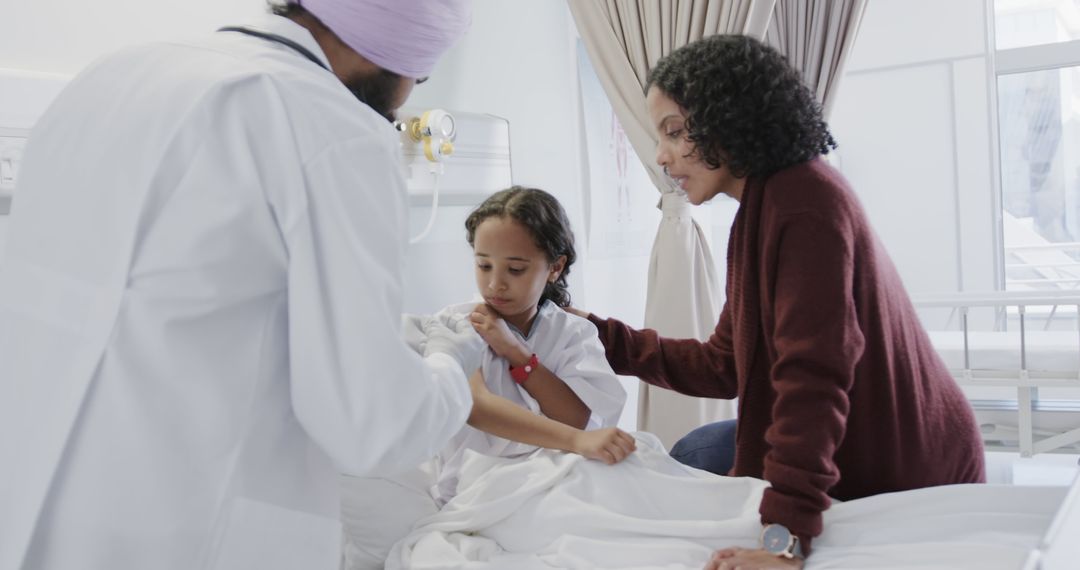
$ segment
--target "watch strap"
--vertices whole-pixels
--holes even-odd
[[[517,367],[510,365],[509,370],[512,379],[518,384],[522,384],[527,380],[531,372],[537,368],[539,364],[537,355],[534,352],[524,366]]]
[[[765,525],[762,530],[761,543],[764,550],[779,557],[791,559],[792,558],[804,558],[799,538],[783,525],[773,523]],[[787,535],[787,544],[779,548],[779,545],[766,543],[766,538],[771,530],[780,530]]]

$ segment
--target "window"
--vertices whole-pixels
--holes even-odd
[[[994,37],[1002,223],[1002,239],[1006,290],[1080,290],[1080,0],[994,0]]]
[[[1080,3],[1075,0],[994,0],[995,44],[997,50],[1002,50],[1076,40],[1080,39]]]

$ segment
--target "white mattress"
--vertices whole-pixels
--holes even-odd
[[[1076,331],[1026,331],[1025,338],[1027,365],[1028,370],[1065,370],[1080,371],[1080,334]],[[1001,332],[971,331],[968,338],[969,350],[971,356],[970,367],[976,369],[1019,369],[1021,362],[1020,335],[1018,331]],[[934,346],[950,368],[964,368],[964,340],[962,331],[928,331]]]
[[[1054,377],[1080,379],[1080,335],[1075,331],[1038,331],[1025,332],[1026,358],[1026,369],[1036,374],[1052,372]],[[978,371],[1003,370],[1003,376],[1016,376],[1021,367],[1020,335],[1018,331],[1001,332],[971,331],[968,336],[969,368]],[[948,367],[955,372],[965,367],[964,352],[964,339],[962,331],[928,331],[933,345]],[[1014,400],[1018,397],[1016,388],[1010,387],[964,386],[965,393],[973,400]],[[1045,387],[1039,389],[1039,398],[1046,401],[1059,400],[1080,400],[1080,387]]]

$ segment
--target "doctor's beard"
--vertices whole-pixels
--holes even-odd
[[[344,85],[359,100],[370,107],[390,122],[395,121],[395,112],[398,106],[398,92],[402,86],[401,76],[393,72],[383,69],[364,75],[357,75],[344,81]]]

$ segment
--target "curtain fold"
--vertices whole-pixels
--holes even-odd
[[[644,325],[667,337],[707,339],[714,329],[722,304],[713,259],[701,227],[690,215],[690,204],[671,186],[654,160],[656,142],[646,107],[643,90],[649,71],[658,59],[685,44],[713,34],[734,33],[763,38],[777,0],[568,0],[568,5],[601,84],[633,148],[661,194],[660,207],[663,212],[651,255]],[[706,423],[734,417],[733,402],[692,398],[642,384],[639,394],[638,428],[656,434],[667,447],[691,430]]]
[[[822,106],[824,117],[828,118],[845,64],[855,40],[868,0],[777,0],[765,36],[765,41],[786,56],[791,65],[802,72],[804,81]]]

